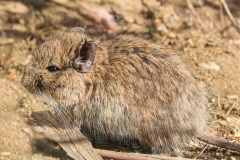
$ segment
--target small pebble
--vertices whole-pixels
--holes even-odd
[[[238,99],[238,95],[227,95],[226,97],[229,99]]]
[[[240,141],[240,130],[237,132],[236,132],[234,136],[237,141]]]
[[[220,119],[219,124],[223,126],[227,125],[227,122],[225,120],[221,120]]]
[[[218,70],[216,71],[220,70],[220,66],[214,62],[202,62],[204,63],[200,63],[197,65],[203,68],[213,70]]]
[[[236,160],[236,158],[232,156],[231,156],[226,159],[228,160]]]
[[[11,154],[11,152],[1,152],[0,155],[5,157],[9,157]]]

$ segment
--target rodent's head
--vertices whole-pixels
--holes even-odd
[[[25,88],[32,93],[38,95],[48,95],[50,99],[54,99],[55,100],[62,105],[72,105],[78,101],[84,95],[81,95],[81,89],[84,89],[87,74],[90,72],[94,62],[97,48],[97,44],[92,40],[87,37],[82,28],[74,28],[68,31],[67,31],[47,40],[42,44],[34,51],[33,56],[26,68],[22,79],[22,83]],[[67,99],[68,104],[64,103]],[[72,104],[68,103],[71,102]]]

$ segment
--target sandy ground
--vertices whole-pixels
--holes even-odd
[[[89,1],[65,0],[21,0],[9,0],[0,2],[0,98],[0,160],[10,159],[15,160],[24,159],[29,160],[52,159],[70,159],[56,144],[45,137],[36,133],[28,123],[28,119],[33,111],[39,111],[49,109],[47,105],[38,98],[31,95],[22,87],[20,82],[24,67],[31,57],[31,54],[38,44],[51,35],[70,28],[76,26],[86,27],[87,30],[94,30],[98,35],[109,34],[111,35],[125,33],[133,34],[142,37],[164,44],[168,48],[176,49],[183,57],[191,70],[198,79],[203,81],[206,85],[209,93],[209,99],[208,108],[210,115],[209,123],[205,132],[233,141],[240,141],[240,109],[239,105],[240,87],[240,34],[231,24],[225,12],[222,8],[218,0],[213,1],[195,0],[193,4],[195,10],[191,10],[184,0],[177,1],[151,0],[134,0],[130,1],[126,0],[119,2],[112,0],[93,0]],[[201,143],[201,145],[192,147],[184,156],[189,158],[216,159],[240,159],[240,154],[238,153]],[[240,21],[239,0],[232,1],[227,1],[228,5],[236,20]]]

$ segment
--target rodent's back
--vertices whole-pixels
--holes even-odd
[[[181,59],[174,51],[166,49],[162,49],[157,45],[145,40],[131,36],[122,35],[105,43],[103,56],[106,57],[104,63],[96,61],[93,71],[93,89],[91,99],[88,105],[93,107],[92,112],[98,111],[97,118],[89,123],[89,129],[93,125],[104,125],[100,132],[112,135],[127,136],[138,139],[147,145],[154,146],[153,150],[160,152],[159,148],[166,152],[173,152],[184,146],[187,141],[199,133],[205,125],[206,117],[205,105],[206,103],[206,93],[203,85],[194,78],[183,63]],[[101,77],[103,81],[99,80]]]

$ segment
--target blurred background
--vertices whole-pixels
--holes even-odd
[[[164,44],[167,48],[171,48],[179,52],[184,58],[194,76],[206,84],[209,94],[208,108],[210,115],[209,123],[206,132],[232,141],[240,141],[240,109],[239,105],[240,85],[240,0],[234,0],[130,0],[123,0],[119,1],[111,0],[0,0],[0,127],[0,160],[4,159],[25,159],[34,160],[47,159],[51,160],[56,159],[70,159],[58,146],[43,136],[36,133],[27,123],[27,121],[33,111],[49,110],[49,108],[38,98],[31,95],[21,86],[20,82],[24,67],[28,62],[34,49],[47,38],[52,35],[76,26],[85,28],[88,31],[102,37],[110,38],[115,35],[120,34],[131,34],[148,39],[157,43]],[[185,153],[186,157],[194,158],[195,157],[209,159],[240,159],[240,154],[201,143],[198,145],[192,145],[191,149]]]

